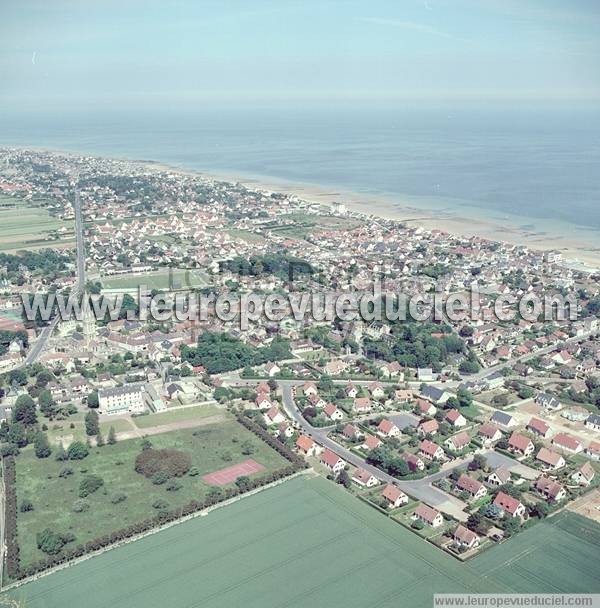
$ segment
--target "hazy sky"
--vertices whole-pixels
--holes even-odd
[[[5,109],[33,105],[70,107],[74,103],[199,103],[206,102],[261,103],[284,100],[522,100],[600,100],[600,0],[335,0],[174,0],[0,0],[0,103]]]

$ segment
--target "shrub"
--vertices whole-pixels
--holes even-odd
[[[154,477],[158,472],[166,476],[165,480],[172,477],[179,477],[188,472],[191,466],[191,456],[185,452],[180,451],[173,449],[158,449],[148,448],[143,451],[136,457],[135,464],[135,471],[154,481]]]
[[[192,466],[188,472],[188,475],[193,477],[199,475],[199,471],[197,467],[193,466],[193,468]]]
[[[79,488],[79,497],[84,498],[93,493],[97,491],[105,483],[101,477],[93,475],[87,475],[81,482]]]
[[[67,456],[69,460],[81,460],[87,457],[89,453],[89,449],[87,445],[80,441],[74,441],[69,447],[67,451]]]
[[[151,477],[151,480],[154,485],[161,485],[165,483],[169,478],[167,474],[161,471],[156,473]]]
[[[152,504],[153,508],[158,509],[164,509],[168,507],[168,503],[165,501],[161,499],[156,499]]]
[[[64,545],[76,539],[72,533],[61,534],[57,533],[46,527],[46,529],[36,535],[37,546],[40,550],[49,555],[55,555],[61,551]]]
[[[58,477],[65,478],[73,474],[73,469],[70,467],[63,467],[60,472]]]
[[[420,519],[416,519],[411,523],[411,527],[416,530],[420,530],[424,528],[424,522]]]
[[[127,499],[127,495],[123,493],[117,493],[112,496],[110,500],[112,504],[118,504],[125,501]]]
[[[20,512],[24,513],[27,512],[33,511],[34,509],[33,503],[29,500],[25,499],[21,502],[20,507]]]
[[[72,507],[72,510],[77,513],[85,512],[85,511],[89,510],[90,506],[89,502],[85,500],[81,499],[76,501],[75,501]]]
[[[177,491],[182,487],[181,483],[175,480],[171,480],[166,487],[167,492],[168,491]]]

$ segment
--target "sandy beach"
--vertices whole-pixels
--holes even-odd
[[[600,270],[600,235],[595,231],[587,231],[575,227],[569,228],[569,234],[565,234],[563,226],[549,223],[541,229],[538,222],[530,228],[531,218],[521,217],[503,217],[497,221],[484,215],[484,210],[473,207],[447,206],[442,209],[426,202],[371,194],[362,194],[337,188],[328,188],[315,184],[303,184],[262,176],[249,176],[221,173],[187,170],[160,163],[152,163],[153,168],[198,175],[211,179],[242,184],[251,189],[290,194],[307,201],[330,206],[334,203],[344,203],[349,210],[422,227],[429,230],[435,229],[466,237],[474,236],[496,241],[527,246],[532,249],[541,251],[556,250],[563,254],[563,258],[581,270],[590,271]]]

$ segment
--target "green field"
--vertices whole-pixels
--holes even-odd
[[[588,521],[567,512],[539,525],[468,563],[459,562],[324,479],[301,477],[213,512],[99,556],[10,592],[10,597],[22,600],[27,608],[99,607],[190,608],[221,608],[239,606],[246,608],[321,607],[431,608],[433,592],[469,592],[554,591],[575,592],[600,592],[600,572],[597,559],[597,537],[600,527],[593,526],[594,539],[580,528]],[[526,559],[518,557],[529,547]]]
[[[215,415],[224,414],[224,409],[209,405],[202,405],[198,406],[185,407],[150,415],[138,416],[132,418],[134,423],[138,428],[142,429],[179,422],[198,420]]]
[[[22,249],[34,249],[42,247],[53,247],[65,244],[73,240],[73,222],[68,222],[52,217],[46,209],[35,205],[35,203],[0,195],[0,224],[2,228],[0,239],[0,250],[7,251]],[[67,232],[62,233],[58,239],[48,241],[45,237],[62,227],[67,228]]]
[[[58,462],[52,457],[40,460],[36,458],[31,447],[25,448],[16,459],[18,505],[24,499],[30,500],[34,507],[33,511],[18,514],[18,531],[22,567],[45,556],[36,546],[36,534],[48,527],[62,533],[69,531],[76,535],[75,545],[155,515],[157,511],[151,506],[158,498],[166,502],[165,509],[172,509],[204,496],[209,487],[200,480],[202,475],[234,464],[250,457],[241,452],[241,443],[249,439],[257,450],[250,456],[271,471],[286,465],[287,461],[234,420],[229,420],[224,423],[154,435],[150,439],[154,448],[173,448],[187,452],[192,456],[192,465],[198,469],[200,475],[180,477],[182,487],[176,491],[167,491],[167,484],[157,485],[134,471],[134,460],[141,450],[141,439],[122,441],[115,444],[92,449],[88,457],[80,461]],[[82,477],[92,474],[103,478],[105,486],[87,498],[89,509],[83,512],[74,512],[73,505],[78,499],[78,490]],[[128,499],[114,505],[110,499],[117,493],[125,493]],[[58,475],[66,467],[72,468],[72,474],[64,478]]]
[[[128,289],[137,290],[141,284],[151,290],[154,289],[164,290],[169,289],[179,289],[204,287],[208,284],[204,273],[195,270],[167,269],[155,272],[136,275],[118,276],[102,277],[100,280],[104,289]]]

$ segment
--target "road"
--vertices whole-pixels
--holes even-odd
[[[279,380],[278,383],[282,390],[283,406],[287,414],[302,430],[306,434],[322,446],[331,449],[348,463],[366,470],[382,481],[395,484],[404,492],[414,498],[424,502],[461,521],[466,521],[468,516],[464,511],[465,503],[431,485],[435,481],[447,476],[456,468],[465,468],[471,460],[472,456],[452,462],[445,466],[438,472],[418,480],[399,480],[368,463],[362,458],[328,437],[328,433],[332,427],[323,428],[311,426],[301,414],[295,402],[293,392],[294,381]],[[504,457],[511,466],[518,464],[508,457]],[[488,451],[481,451],[485,456]]]
[[[77,280],[74,294],[80,296],[84,293],[85,287],[85,263],[84,228],[79,191],[76,187],[74,198],[75,229],[76,239],[76,254]],[[59,321],[59,317],[55,316],[46,327],[44,327],[28,352],[24,362],[18,367],[23,367],[34,363],[43,351],[47,343]]]

